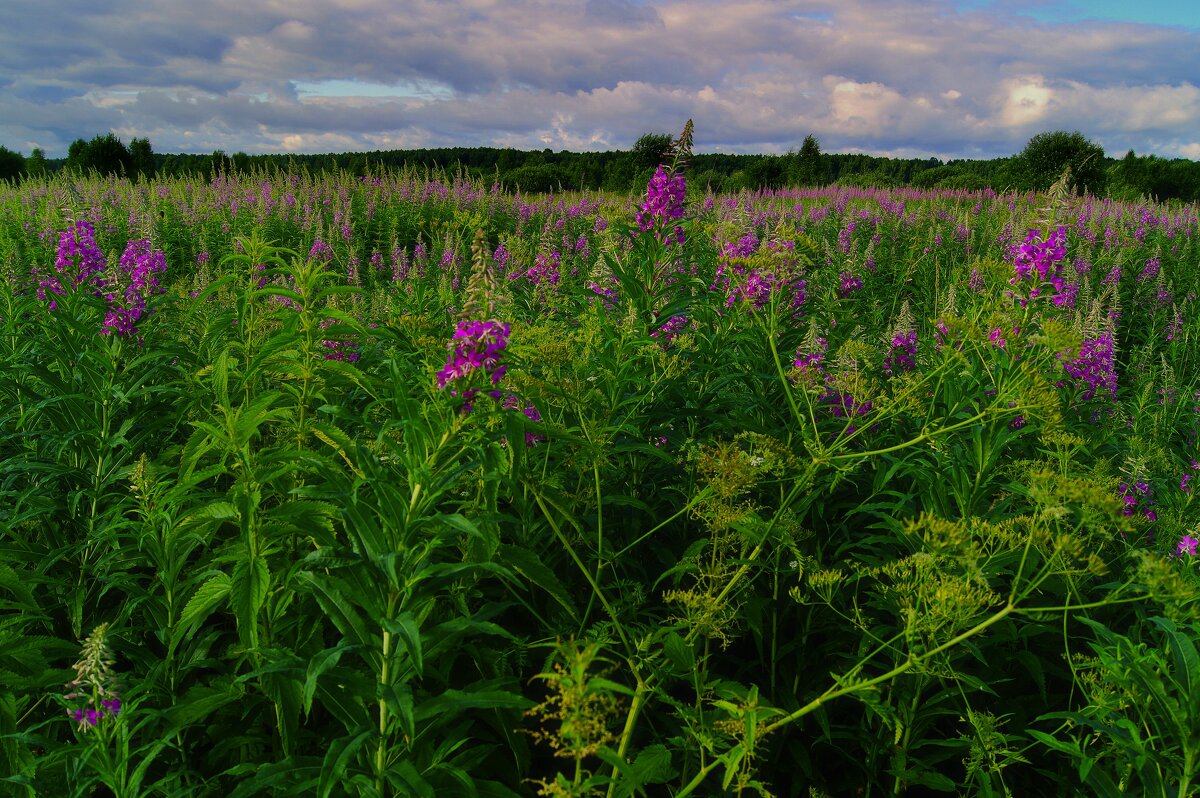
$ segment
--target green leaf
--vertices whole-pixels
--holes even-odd
[[[343,581],[327,574],[318,574],[307,570],[298,574],[296,580],[299,585],[312,591],[322,609],[338,629],[354,645],[364,647],[375,644],[375,636],[368,632],[363,620],[364,613],[360,613],[354,605],[347,599]]]
[[[164,738],[173,736],[185,729],[204,720],[214,712],[224,706],[242,698],[245,693],[239,684],[229,682],[220,682],[210,685],[197,685],[188,690],[186,694],[165,712],[167,720],[167,727],[163,734]]]
[[[320,798],[328,798],[336,787],[342,785],[342,778],[351,759],[357,752],[373,735],[372,731],[366,730],[353,737],[344,737],[337,739],[330,743],[321,770],[321,776],[318,784],[317,793]]]
[[[306,671],[306,676],[302,696],[302,701],[306,717],[310,712],[318,678],[332,667],[336,666],[342,655],[353,647],[343,642],[336,647],[323,650],[310,658]]]
[[[415,719],[419,722],[443,714],[457,714],[468,710],[481,709],[526,709],[532,706],[533,702],[519,694],[500,690],[462,691],[450,688],[440,695],[422,703],[415,711]]]
[[[190,638],[196,627],[206,619],[230,594],[231,586],[230,578],[226,573],[218,572],[199,587],[189,600],[172,635],[172,644],[176,645],[186,637]]]
[[[253,649],[258,647],[258,636],[259,614],[266,599],[270,581],[270,576],[266,559],[258,555],[253,555],[248,558],[239,560],[235,564],[231,578],[230,595],[230,603],[236,619],[240,638],[247,648]]]
[[[676,777],[677,771],[672,767],[670,750],[664,745],[658,744],[648,747],[640,752],[633,763],[623,762],[613,751],[599,754],[605,761],[614,766],[620,775],[614,789],[614,795],[618,798],[630,798],[637,793],[645,793],[644,788],[648,785],[665,783]]]
[[[388,685],[383,688],[382,697],[388,709],[398,717],[401,728],[407,739],[411,741],[416,738],[416,727],[414,711],[414,701],[411,687],[405,683]]]
[[[390,633],[396,635],[406,650],[418,676],[423,678],[424,672],[423,649],[420,631],[416,622],[411,613],[405,612],[395,619],[384,619],[383,626]]]
[[[532,552],[520,547],[509,545],[501,545],[498,552],[500,560],[526,578],[531,584],[544,590],[565,609],[575,621],[579,621],[579,613],[569,593],[551,570],[547,567]]]

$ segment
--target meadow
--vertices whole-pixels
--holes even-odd
[[[1200,581],[1197,564],[1200,407],[1198,206],[1116,202],[1054,189],[1044,195],[845,188],[710,195],[686,185],[686,134],[642,194],[515,194],[449,174],[222,173],[210,181],[59,176],[0,186],[0,794],[16,796],[568,796],[1197,795],[1200,764]]]

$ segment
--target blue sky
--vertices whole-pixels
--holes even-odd
[[[36,146],[52,157],[64,156],[70,141],[112,131],[125,140],[147,136],[158,152],[333,152],[476,145],[585,150],[628,148],[643,132],[676,132],[692,117],[700,151],[787,152],[812,133],[826,150],[910,157],[986,158],[1016,154],[1036,132],[1076,129],[1119,158],[1125,151],[1200,159],[1200,3],[1015,0],[460,0],[214,0],[189,4],[147,0],[6,0],[0,4],[0,145],[27,154]]]
[[[1119,21],[1187,28],[1200,29],[1200,4],[1194,0],[1149,0],[1145,2],[1128,2],[1124,0],[1081,0],[1077,2],[1038,2],[1034,0],[1027,2],[1005,2],[1001,0],[977,0],[959,5],[965,8],[989,8],[1000,11],[1006,8],[1048,23],[1066,23],[1086,21]]]

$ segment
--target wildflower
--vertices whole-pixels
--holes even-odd
[[[526,280],[535,285],[542,285],[557,286],[560,281],[561,254],[556,248],[549,251],[541,253],[536,256],[534,266],[524,272],[523,276]]]
[[[983,291],[984,285],[983,277],[978,268],[972,268],[969,281],[969,286],[972,291],[976,293],[979,293]]]
[[[1010,279],[1010,284],[1017,285],[1022,282],[1033,281],[1039,284],[1029,290],[1028,299],[1034,299],[1039,295],[1042,283],[1050,283],[1056,291],[1055,304],[1072,304],[1075,296],[1071,295],[1069,301],[1063,297],[1064,280],[1061,274],[1062,263],[1065,258],[1065,226],[1060,225],[1043,240],[1041,236],[1041,231],[1035,228],[1029,230],[1024,241],[1013,253],[1015,276]]]
[[[344,339],[323,339],[322,347],[328,350],[323,354],[324,360],[333,360],[345,362],[355,362],[361,359],[355,341]],[[324,319],[319,325],[322,332],[334,324],[334,319]]]
[[[1197,553],[1197,545],[1200,544],[1200,540],[1190,535],[1185,535],[1178,540],[1176,553],[1180,555],[1186,554],[1194,557]]]
[[[1147,261],[1141,273],[1137,279],[1138,283],[1154,280],[1157,276],[1159,272],[1161,263],[1159,258],[1155,257]]]
[[[319,239],[316,239],[313,244],[308,255],[308,260],[315,260],[327,264],[331,262],[334,258],[334,252],[331,246]]]
[[[1063,361],[1063,368],[1074,380],[1075,386],[1082,391],[1081,398],[1085,401],[1091,400],[1099,393],[1107,394],[1110,398],[1115,399],[1117,395],[1117,377],[1115,372],[1113,335],[1111,331],[1105,331],[1096,337],[1085,339],[1078,357]]]
[[[104,717],[115,717],[120,713],[122,705],[115,687],[115,678],[111,670],[115,661],[105,641],[108,624],[102,624],[95,628],[82,645],[81,657],[73,666],[77,677],[65,687],[68,692],[62,697],[74,706],[68,709],[68,716],[77,723],[80,730],[85,731],[98,725]]]
[[[847,298],[855,292],[861,289],[863,285],[862,280],[849,272],[842,272],[839,276],[840,280],[839,291],[839,296],[844,299]]]
[[[884,372],[890,377],[913,370],[916,365],[917,332],[914,327],[903,331],[895,331],[891,338],[889,351],[884,360]]]
[[[165,255],[162,250],[153,249],[150,240],[142,239],[129,242],[116,268],[107,270],[97,281],[100,293],[108,306],[101,333],[105,335],[112,334],[127,336],[137,333],[137,324],[145,311],[148,297],[159,291],[159,277],[166,269]]]
[[[543,421],[540,413],[532,403],[522,405],[521,401],[515,394],[508,393],[502,404],[503,409],[519,411],[531,422],[536,423]],[[532,447],[545,440],[545,436],[530,432],[525,432],[525,447]]]
[[[54,267],[55,272],[40,278],[36,296],[43,300],[50,298],[49,308],[55,311],[57,303],[49,294],[62,295],[68,287],[73,289],[93,282],[96,275],[105,269],[105,256],[96,243],[94,228],[86,221],[78,221],[68,230],[60,234]]]
[[[684,199],[686,192],[686,180],[683,174],[663,165],[659,165],[647,186],[646,199],[635,218],[639,227],[644,233],[661,227],[657,235],[660,241],[665,244],[675,243],[683,244],[685,235],[682,226],[675,224],[684,216]]]
[[[825,338],[813,338],[813,344],[807,352],[805,346],[797,350],[794,360],[793,367],[798,371],[800,376],[814,381],[818,380],[824,381],[826,377],[824,370],[824,359],[829,346]]]
[[[679,334],[682,329],[687,326],[688,320],[686,316],[678,315],[669,318],[654,331],[650,333],[651,337],[660,339],[660,345],[664,348],[672,342]]]
[[[446,364],[437,374],[438,387],[444,389],[452,383],[468,383],[478,375],[485,376],[492,386],[498,385],[506,370],[506,365],[500,362],[500,356],[506,348],[511,329],[509,324],[491,320],[470,320],[459,322],[450,343],[451,352],[448,356]],[[463,396],[469,402],[479,392],[477,387],[463,388]],[[499,390],[488,391],[495,398],[499,398]]]

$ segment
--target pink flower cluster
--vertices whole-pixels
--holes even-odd
[[[863,287],[862,279],[849,272],[842,272],[839,276],[840,282],[838,292],[840,297],[844,299],[849,297],[854,293]]]
[[[913,370],[916,366],[917,332],[915,328],[904,331],[899,331],[893,334],[889,351],[884,360],[883,364],[885,373],[890,377]]]
[[[873,401],[859,401],[852,393],[833,387],[834,377],[826,370],[825,359],[828,345],[826,339],[821,338],[817,340],[817,349],[808,353],[801,349],[797,350],[794,360],[794,367],[806,381],[823,386],[823,391],[818,397],[818,402],[824,405],[831,417],[851,419],[867,415],[873,408]],[[849,435],[857,431],[857,426],[850,425],[844,430]]]
[[[1009,282],[1014,286],[1031,281],[1037,283],[1029,291],[1027,299],[1035,299],[1042,291],[1041,284],[1050,283],[1055,290],[1054,303],[1060,305],[1071,305],[1078,290],[1077,286],[1068,287],[1061,271],[1066,254],[1065,236],[1067,227],[1060,225],[1043,240],[1040,230],[1035,228],[1029,230],[1022,244],[1013,250],[1013,260],[1015,275]],[[1022,304],[1027,300],[1023,297]]]
[[[656,329],[650,333],[651,337],[659,339],[660,345],[665,349],[680,333],[688,324],[688,318],[683,315],[677,315],[669,318]]]
[[[682,244],[685,238],[684,230],[677,222],[684,217],[684,200],[686,192],[686,179],[682,173],[672,171],[660,164],[647,186],[646,199],[636,217],[637,224],[643,232],[655,231],[660,241],[665,244],[675,243]]]
[[[57,298],[70,290],[83,288],[104,299],[107,307],[101,330],[102,335],[130,336],[137,334],[137,324],[145,313],[148,298],[160,290],[159,279],[166,269],[165,255],[146,239],[129,241],[117,264],[109,269],[104,254],[96,242],[94,229],[89,222],[81,221],[61,233],[56,253],[54,272],[42,276],[38,282],[37,297],[48,301],[50,309],[57,310]]]
[[[1085,401],[1091,400],[1099,393],[1106,394],[1114,400],[1117,395],[1117,380],[1114,361],[1114,343],[1111,331],[1105,331],[1095,338],[1084,339],[1079,357],[1063,361],[1063,368],[1073,379],[1076,387],[1082,390],[1081,398]]]
[[[74,222],[72,227],[60,234],[53,273],[40,276],[37,297],[42,300],[50,299],[49,306],[51,310],[57,309],[57,301],[50,295],[63,295],[67,289],[91,284],[95,276],[105,269],[106,262],[104,254],[96,243],[94,227],[86,221]]]
[[[452,384],[464,386],[460,391],[468,403],[466,409],[470,408],[470,402],[479,391],[476,378],[483,377],[496,387],[506,372],[507,366],[500,362],[500,356],[506,348],[511,329],[509,324],[491,320],[471,320],[459,322],[450,342],[451,351],[444,366],[437,374],[438,387],[443,389]],[[500,391],[496,388],[488,393],[499,400]]]
[[[147,297],[159,291],[159,278],[166,270],[165,256],[162,250],[153,249],[150,240],[142,239],[129,242],[115,270],[107,270],[98,281],[99,292],[109,306],[102,326],[102,334],[133,335],[137,333],[137,324],[145,312]]]
[[[509,393],[505,397],[502,403],[503,409],[521,412],[529,421],[537,423],[542,421],[540,414],[534,405],[530,403],[523,404],[516,395]],[[530,432],[525,432],[525,443],[526,447],[532,447],[545,440],[545,436]]]
[[[108,699],[101,699],[99,707],[89,706],[85,708],[77,708],[70,712],[71,717],[82,727],[95,727],[106,714],[112,718],[119,714],[121,707],[120,699],[115,696]]]

